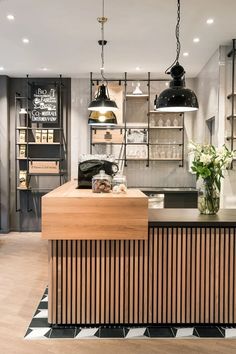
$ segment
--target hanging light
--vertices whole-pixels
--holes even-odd
[[[101,126],[108,125],[112,126],[113,125],[117,125],[117,119],[115,114],[113,113],[115,112],[110,111],[103,113],[96,111],[92,111],[89,116],[88,124],[91,125],[96,125]]]
[[[169,88],[163,91],[159,96],[157,102],[156,110],[162,112],[179,112],[196,111],[199,107],[197,98],[195,94],[192,90],[185,88],[185,71],[183,67],[179,63],[179,59],[181,46],[179,38],[180,22],[180,0],[177,0],[177,20],[175,33],[176,35],[176,58],[173,63],[170,67],[166,69],[165,73],[171,75],[172,79],[169,84]]]
[[[100,24],[101,24],[101,28],[102,40],[99,40],[98,42],[102,49],[101,51],[101,55],[102,63],[100,71],[101,69],[102,84],[98,87],[98,91],[94,99],[89,105],[88,110],[95,111],[102,113],[113,110],[117,110],[118,108],[115,101],[111,100],[109,96],[109,93],[107,85],[107,81],[105,77],[104,76],[104,46],[108,42],[104,40],[104,25],[107,21],[107,19],[104,15],[104,0],[103,0],[102,5],[102,16],[97,19]]]
[[[143,93],[140,88],[140,82],[137,82],[136,86],[133,92],[133,95],[143,95]]]
[[[25,108],[20,108],[19,114],[24,115],[22,114],[27,114],[27,112]]]

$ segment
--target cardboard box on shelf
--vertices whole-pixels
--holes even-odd
[[[19,188],[26,189],[27,189],[28,185],[27,180],[27,171],[25,170],[20,170],[19,173]]]
[[[26,135],[26,131],[24,130],[20,130],[19,135],[19,142],[21,143],[25,143],[26,142],[25,139]]]
[[[42,138],[41,140],[42,136],[42,131],[37,129],[35,132],[35,142],[37,143],[41,143],[41,142]]]
[[[30,161],[29,166],[29,173],[36,174],[58,174],[59,172],[59,162],[57,161]]]
[[[54,130],[53,129],[49,129],[48,132],[48,143],[53,143],[54,141]]]
[[[118,130],[100,129],[96,129],[92,131],[92,143],[102,143],[106,142],[115,143],[123,143],[124,141],[124,135],[122,130]]]
[[[26,145],[20,145],[19,148],[19,157],[21,158],[25,158],[26,156]]]
[[[48,142],[47,137],[47,130],[42,130],[42,134],[41,141],[43,143],[47,143]]]

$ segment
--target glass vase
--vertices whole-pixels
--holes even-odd
[[[204,181],[203,182],[199,189],[198,194],[198,210],[199,210],[201,214],[212,215],[216,214],[219,210],[220,204],[220,193],[215,184]]]

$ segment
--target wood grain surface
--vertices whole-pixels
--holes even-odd
[[[61,186],[48,194],[42,198],[42,238],[53,240],[75,240],[79,239],[100,240],[104,239],[108,240],[123,239],[147,239],[148,231],[148,199],[140,190],[134,189],[128,190],[126,194],[119,194],[107,193],[101,194],[94,193],[90,190],[80,190],[76,189],[76,182],[72,181]]]

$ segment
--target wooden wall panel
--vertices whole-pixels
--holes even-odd
[[[165,228],[150,228],[148,240],[126,240],[94,241],[77,240],[69,241],[49,241],[49,322],[55,324],[125,324],[134,323],[138,324],[193,323],[222,323],[231,324],[236,323],[236,234],[234,228]]]

